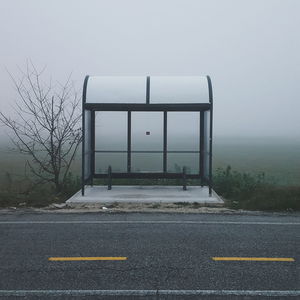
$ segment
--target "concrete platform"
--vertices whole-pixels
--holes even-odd
[[[118,202],[134,202],[145,203],[160,202],[167,203],[186,202],[193,203],[195,202],[203,204],[203,206],[209,206],[214,205],[223,207],[224,201],[213,191],[211,198],[209,195],[209,190],[207,186],[202,187],[200,186],[188,186],[186,191],[182,190],[182,186],[113,186],[112,190],[108,190],[106,186],[86,186],[85,192],[85,196],[81,196],[81,190],[65,202],[70,205],[75,204],[109,203]]]

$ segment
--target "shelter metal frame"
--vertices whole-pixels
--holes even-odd
[[[209,195],[212,196],[212,153],[213,131],[213,95],[211,79],[207,76],[209,99],[209,103],[182,103],[154,104],[150,103],[150,76],[147,77],[146,86],[146,103],[137,103],[133,104],[123,103],[86,103],[87,87],[89,76],[85,76],[82,99],[82,188],[81,186],[82,196],[85,192],[85,185],[89,184],[93,185],[93,178],[108,178],[111,187],[111,178],[134,178],[132,179],[142,178],[156,179],[161,178],[174,179],[178,178],[191,179],[199,179],[202,185],[207,184],[209,188]],[[110,151],[106,150],[100,151],[95,149],[95,111],[107,111],[111,112],[122,111],[127,111],[127,150],[119,151]],[[168,151],[167,138],[167,124],[168,112],[199,112],[200,124],[199,151]],[[131,112],[163,112],[163,151],[132,151],[131,146]],[[196,174],[186,174],[184,169],[182,173],[167,172],[167,157],[168,153],[199,153],[199,172]],[[95,172],[95,153],[127,153],[127,172],[114,172],[109,168],[108,173],[104,174]],[[163,153],[163,172],[131,172],[131,153]],[[91,111],[90,125],[91,133],[91,148],[88,152],[90,156],[90,174],[88,178],[85,178],[84,173],[86,161],[85,160],[85,155],[87,152],[85,148],[85,135],[86,131],[85,124],[85,111]],[[205,128],[204,119],[204,112],[208,111],[210,116],[209,123],[209,149],[208,172],[208,176],[205,176],[204,167],[204,152],[204,132]]]

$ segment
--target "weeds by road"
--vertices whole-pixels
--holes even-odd
[[[255,175],[233,171],[229,165],[226,169],[217,169],[214,175],[213,187],[217,194],[225,200],[225,207],[232,209],[258,210],[267,211],[300,211],[300,186],[282,186],[270,182],[263,173]],[[80,188],[80,178],[70,173],[67,181],[62,191],[58,195],[55,191],[52,186],[45,184],[42,185],[34,184],[28,179],[14,179],[7,173],[2,185],[0,192],[0,207],[46,207],[53,203],[59,203],[63,202],[77,192]],[[133,182],[126,180],[115,180],[112,184],[138,184],[145,185],[149,184],[162,185],[168,184],[181,185],[180,180],[173,181],[161,180],[163,179],[153,181],[144,179]],[[195,212],[200,207],[197,203],[191,204],[185,203],[183,198],[182,203],[177,203],[172,209],[178,210],[184,208]],[[151,207],[147,207],[148,210],[163,210],[167,208],[155,203]],[[192,180],[187,183],[190,185],[199,185],[198,181]],[[101,180],[96,184],[106,184],[105,180]]]
[[[263,173],[255,175],[234,171],[233,172],[229,166],[225,169],[218,169],[214,176],[214,190],[226,200],[226,205],[231,208],[238,209],[260,210],[273,211],[278,211],[291,210],[300,211],[300,186],[278,186],[275,181],[273,184],[266,180],[266,176]]]

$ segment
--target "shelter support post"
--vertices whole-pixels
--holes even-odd
[[[204,111],[201,111],[200,114],[200,144],[199,142],[200,148],[199,166],[199,169],[201,185],[203,188],[204,182],[204,120]]]
[[[90,182],[93,187],[93,180],[95,172],[95,111],[92,111],[91,114],[91,158],[90,163],[91,177]]]
[[[212,186],[213,182],[212,173],[212,156],[213,138],[213,93],[211,80],[209,76],[207,76],[209,92],[209,99],[211,107],[210,108],[210,122],[209,141],[209,147],[210,151],[209,156],[209,196],[212,196]]]
[[[130,173],[131,171],[131,111],[128,111],[127,120],[127,172]]]
[[[163,172],[166,173],[167,173],[167,111],[164,111],[163,129]]]
[[[82,196],[84,196],[85,190],[85,171],[84,173],[85,167],[85,114],[84,105],[83,103],[82,118],[82,171],[81,169],[82,174],[81,187],[81,192]]]
[[[84,196],[85,188],[85,115],[86,93],[89,76],[86,76],[84,82],[83,86],[82,103],[82,171],[82,175],[81,190],[82,196]]]

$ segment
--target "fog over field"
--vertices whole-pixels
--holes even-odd
[[[265,173],[267,181],[281,185],[300,185],[300,162],[299,158],[300,148],[300,142],[290,138],[264,138],[220,137],[216,136],[214,141],[213,162],[214,171],[218,168],[226,168],[229,164],[233,170],[254,174]],[[14,152],[5,150],[7,144],[5,143],[0,146],[0,183],[6,176],[7,171],[16,179],[24,175],[24,169],[26,157]],[[102,155],[96,156],[96,171],[100,172],[104,172],[105,160],[110,158],[110,154]],[[72,169],[73,173],[80,176],[81,168],[81,157],[79,151]],[[196,169],[198,165],[195,165],[198,161],[195,155],[189,156],[184,155],[184,161],[186,165],[191,166]],[[117,168],[123,167],[126,160],[126,154],[121,155],[117,154],[113,158]],[[146,167],[152,166],[153,154],[149,154],[145,158],[142,165]],[[175,163],[179,163],[183,160],[170,158],[168,164],[174,172]],[[158,165],[161,161],[155,157]]]
[[[179,0],[151,1],[135,0],[87,1],[61,0],[46,1],[32,0],[23,1],[11,0],[0,2],[0,34],[2,43],[0,49],[0,110],[8,115],[13,115],[12,106],[16,96],[8,71],[15,77],[19,73],[18,66],[23,68],[29,58],[39,70],[46,65],[45,80],[51,77],[53,81],[64,81],[71,72],[76,89],[81,93],[84,75],[211,75],[214,94],[214,168],[230,165],[237,170],[269,173],[285,184],[296,184],[300,182],[300,120],[299,116],[300,106],[300,37],[298,33],[300,26],[300,0],[227,0],[223,1]],[[22,158],[7,150],[9,145],[4,128],[0,126],[0,173],[22,171]],[[79,160],[74,169],[79,171]]]

